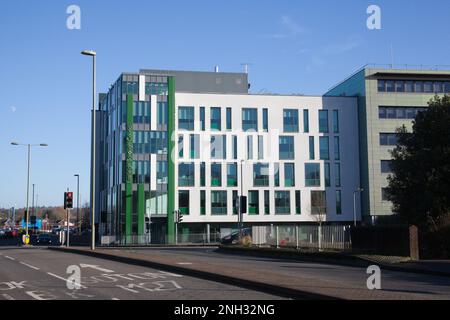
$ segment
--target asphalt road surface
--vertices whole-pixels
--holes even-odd
[[[190,277],[183,276],[158,270],[74,254],[52,251],[42,248],[0,248],[0,300],[138,300],[251,300],[278,300],[283,298],[237,287]],[[77,289],[73,280],[78,270],[80,271],[81,287]]]

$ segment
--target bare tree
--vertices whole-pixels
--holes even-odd
[[[327,220],[326,194],[325,191],[311,191],[311,213],[318,224],[319,225],[318,230],[318,241],[319,251],[322,251],[322,226]]]

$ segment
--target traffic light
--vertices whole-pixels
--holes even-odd
[[[183,220],[183,215],[181,211],[180,210],[176,210],[178,211],[175,211],[175,219],[177,223],[181,223]]]
[[[72,209],[73,207],[73,192],[65,192],[64,195],[64,209]]]

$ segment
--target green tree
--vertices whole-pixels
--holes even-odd
[[[410,224],[416,225],[427,231],[435,231],[449,223],[450,211],[450,96],[441,97],[436,96],[430,101],[428,111],[420,112],[413,123],[412,133],[408,132],[405,126],[397,130],[398,136],[398,143],[395,149],[391,152],[393,159],[391,167],[393,172],[388,178],[389,184],[387,191],[389,200],[393,202],[393,211]]]

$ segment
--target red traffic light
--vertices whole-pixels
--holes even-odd
[[[73,192],[65,192],[64,195],[64,209],[72,209],[73,207]]]

